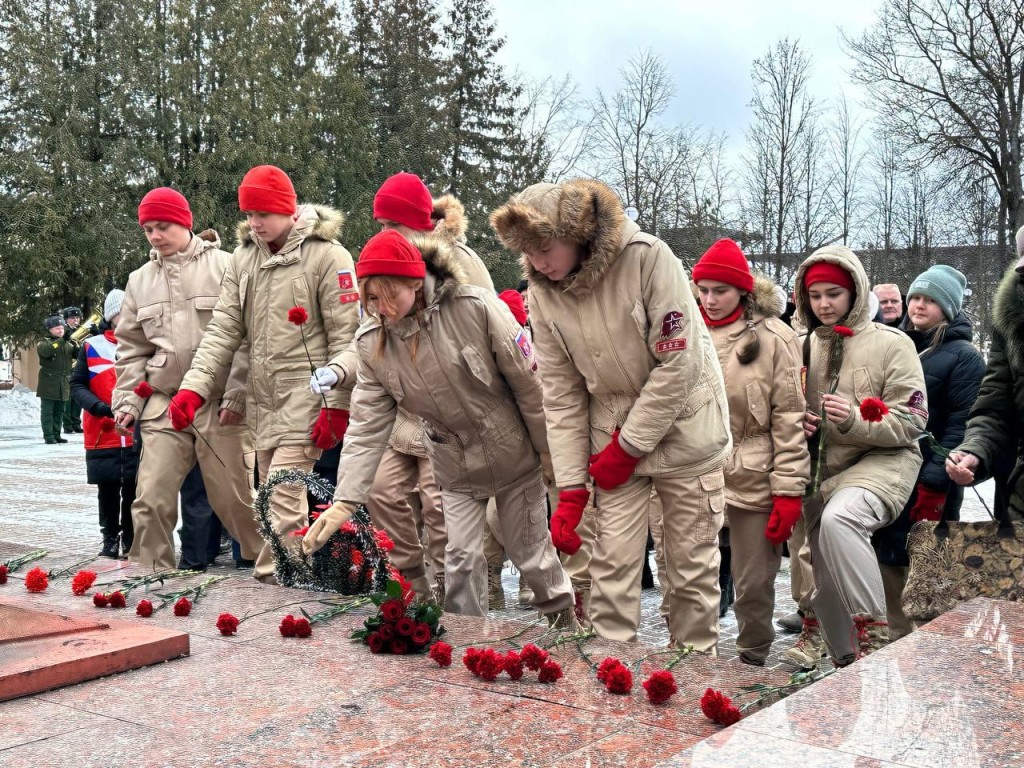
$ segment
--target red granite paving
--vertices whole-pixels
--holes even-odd
[[[375,656],[348,636],[372,610],[368,605],[318,626],[310,639],[282,638],[276,628],[281,618],[302,608],[313,614],[329,596],[261,585],[248,578],[230,578],[213,586],[188,617],[176,617],[168,608],[145,620],[134,616],[136,601],[199,583],[208,576],[196,573],[129,596],[129,610],[95,609],[87,598],[71,595],[69,579],[55,580],[43,594],[28,595],[17,577],[0,590],[0,599],[15,595],[20,603],[56,611],[89,622],[125,621],[144,627],[186,632],[191,636],[191,657],[0,704],[0,759],[1,766],[285,766],[556,766],[566,768],[678,766],[687,768],[795,766],[848,768],[1024,766],[1024,734],[1015,702],[1024,701],[1024,678],[1014,662],[1014,647],[1024,636],[1024,606],[981,600],[966,604],[897,643],[723,730],[702,716],[697,702],[707,686],[732,694],[755,682],[783,683],[787,675],[694,653],[673,669],[680,691],[667,705],[656,707],[646,702],[640,681],[671,658],[662,654],[645,660],[629,697],[607,693],[573,643],[551,649],[566,675],[554,685],[540,684],[530,672],[520,681],[475,679],[460,663],[463,648],[456,648],[454,665],[444,670],[425,657]],[[521,634],[498,648],[544,638],[544,627],[459,616],[444,616],[448,642],[459,647]],[[659,649],[592,639],[583,646],[595,663],[609,654],[631,663]],[[214,624],[222,611],[244,619],[236,636],[222,637]],[[142,572],[131,565],[100,576],[101,583]],[[55,562],[65,562],[73,553],[54,552]],[[12,554],[0,543],[0,560]]]

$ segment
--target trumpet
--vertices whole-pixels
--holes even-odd
[[[102,315],[97,311],[93,311],[91,315],[81,323],[79,327],[73,331],[70,338],[74,343],[79,344],[86,338],[95,333],[103,319]]]

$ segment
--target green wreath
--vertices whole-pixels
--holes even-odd
[[[273,474],[259,489],[254,504],[260,534],[268,544],[275,561],[275,572],[279,584],[293,588],[350,595],[362,595],[385,591],[393,569],[382,541],[385,537],[372,525],[365,506],[360,505],[352,519],[333,534],[325,545],[308,560],[297,551],[285,546],[270,517],[270,499],[277,486],[284,483],[304,485],[315,498],[329,503],[335,490],[330,483],[313,474],[296,470],[281,470]],[[311,510],[311,522],[317,513]]]

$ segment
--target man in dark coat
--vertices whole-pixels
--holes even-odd
[[[79,307],[69,306],[60,311],[64,321],[64,337],[72,346],[72,359],[77,361],[80,345],[71,336],[80,326],[83,318],[82,311]],[[81,417],[81,408],[73,397],[65,405],[63,416],[63,432],[69,434],[83,432]],[[90,336],[100,333],[99,329],[90,330]]]
[[[947,474],[959,485],[969,485],[996,477],[996,509],[1009,508],[1011,516],[1018,520],[1024,517],[1024,429],[1024,226],[1016,234],[1018,262],[1006,272],[997,290],[992,312],[993,331],[987,366],[978,397],[971,414],[964,440],[946,463]]]
[[[61,436],[61,431],[64,408],[70,397],[69,379],[74,356],[74,349],[71,343],[64,338],[63,318],[59,315],[53,315],[43,322],[49,336],[37,344],[37,353],[40,360],[40,374],[36,393],[40,400],[41,423],[44,439],[47,444],[65,443],[69,442]]]

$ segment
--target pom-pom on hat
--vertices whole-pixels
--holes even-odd
[[[832,283],[840,286],[852,292],[856,290],[853,276],[844,268],[831,262],[819,261],[808,268],[804,274],[804,286],[808,288],[816,283]]]
[[[753,290],[754,280],[746,258],[737,243],[730,239],[724,238],[714,243],[705,253],[692,269],[692,281],[711,280],[728,284],[748,293]]]
[[[432,231],[435,226],[432,218],[433,200],[430,192],[423,181],[414,173],[400,172],[388,178],[376,193],[373,203],[373,217],[378,220],[383,219],[404,225],[418,231]]]
[[[961,272],[949,266],[940,264],[932,266],[916,278],[910,286],[907,293],[908,302],[913,295],[925,296],[934,300],[941,308],[947,320],[952,321],[961,311],[965,292],[967,285],[967,279]]]
[[[355,266],[358,280],[374,276],[390,276],[423,279],[426,274],[426,267],[419,250],[403,236],[394,230],[385,230],[371,237],[362,250]]]
[[[270,165],[262,165],[252,168],[244,177],[238,189],[239,210],[246,212],[275,213],[285,215],[295,215],[297,197],[291,181],[287,174],[278,167]]]
[[[192,230],[193,219],[189,204],[185,197],[178,191],[168,187],[160,187],[152,190],[145,195],[138,207],[138,219],[140,226],[149,221],[171,222]]]

